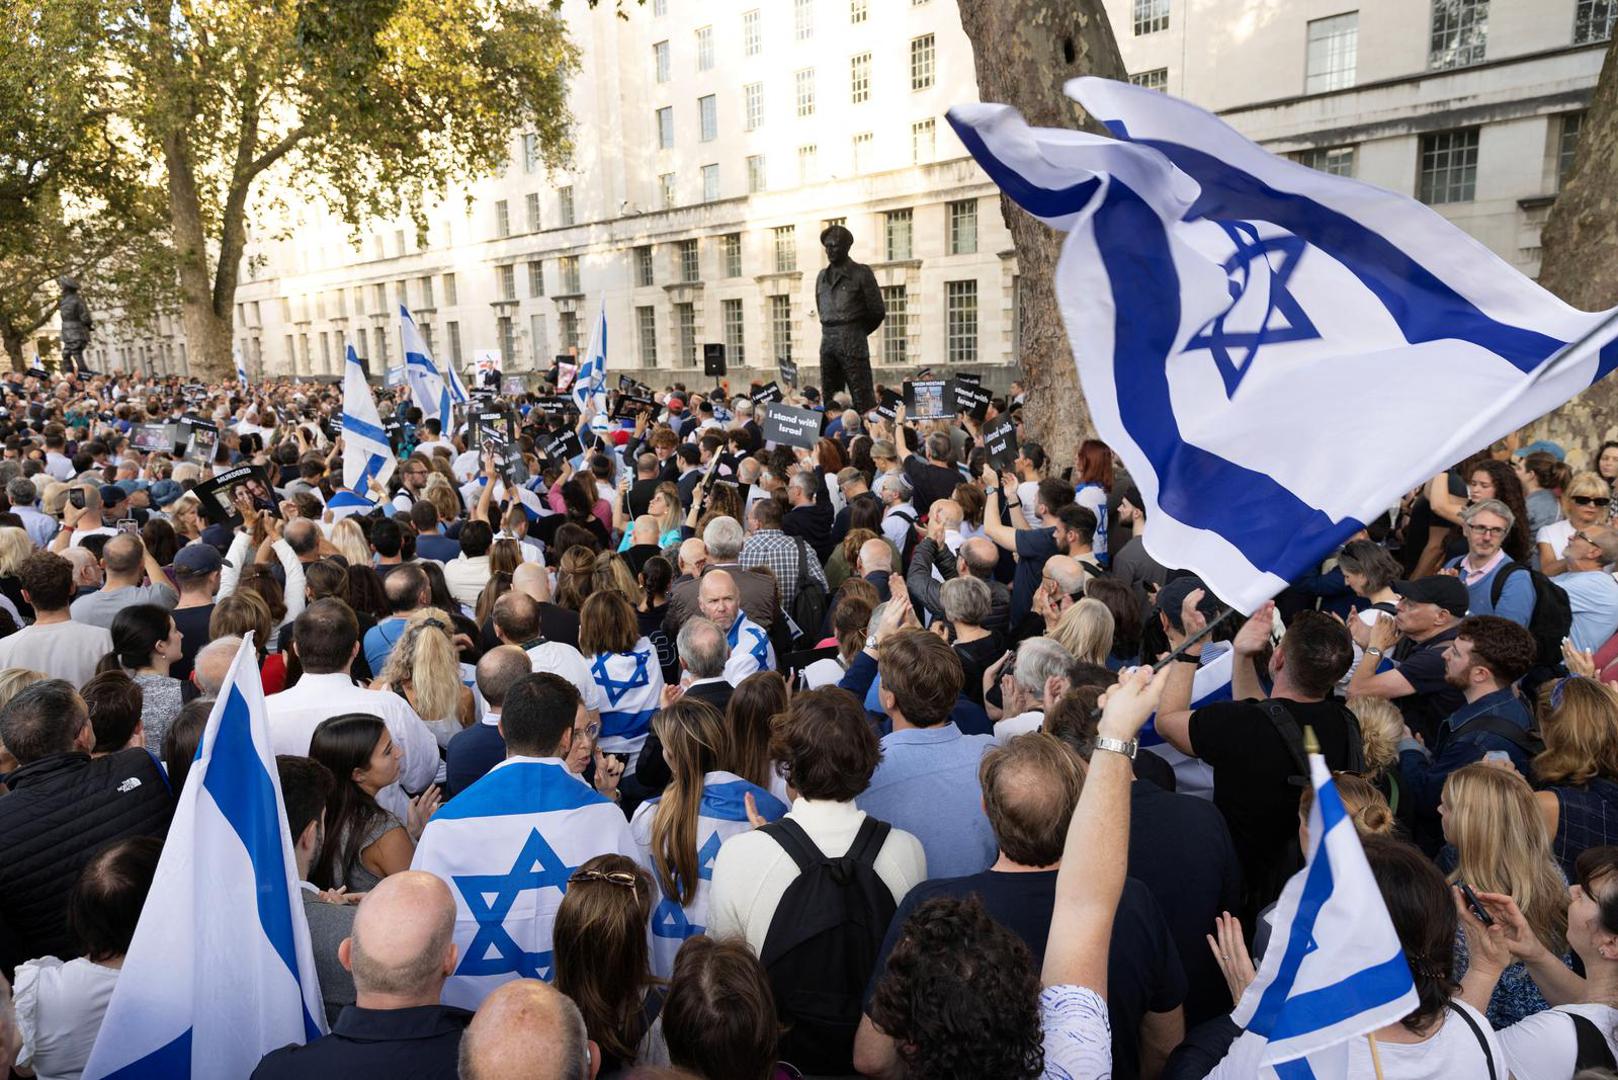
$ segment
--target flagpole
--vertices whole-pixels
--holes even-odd
[[[1194,635],[1189,637],[1164,658],[1156,663],[1151,670],[1155,672],[1175,661],[1189,648],[1202,642],[1218,627],[1236,614],[1236,608],[1227,605],[1219,614]]]
[[[1385,1080],[1374,1032],[1367,1032],[1366,1037],[1368,1041],[1376,1080]]]

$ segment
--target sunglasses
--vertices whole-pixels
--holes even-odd
[[[573,873],[568,880],[569,884],[594,881],[601,881],[634,889],[638,885],[637,875],[626,871],[579,870]]]
[[[1601,496],[1579,496],[1575,495],[1568,498],[1575,504],[1581,506],[1587,506],[1606,507],[1610,505],[1611,501],[1611,497]]]

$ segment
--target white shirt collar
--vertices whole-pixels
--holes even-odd
[[[498,725],[501,713],[497,710],[490,710],[485,712],[480,722],[483,724],[493,727]]]

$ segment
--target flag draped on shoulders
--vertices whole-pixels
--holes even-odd
[[[723,673],[725,678],[735,686],[748,676],[760,670],[775,670],[775,653],[766,631],[747,617],[745,613],[740,612],[727,632],[727,641],[731,649],[731,654]]]
[[[1088,403],[1100,435],[1123,459],[1147,503],[1146,548],[1163,565],[1194,570],[1224,601],[1250,612],[1433,474],[1558,406],[1618,366],[1618,322],[1573,309],[1531,281],[1439,214],[1410,198],[1272,155],[1202,109],[1154,91],[1091,77],[1069,82],[1067,92],[1108,128],[1113,138],[1068,129],[1033,129],[1009,106],[957,105],[947,115],[964,144],[1003,192],[1034,216],[1068,233],[1054,284]],[[1355,469],[1342,469],[1344,447],[1373,447]]]
[[[745,806],[745,796],[751,792],[758,813],[772,823],[785,815],[789,808],[769,792],[728,771],[716,770],[704,775],[696,832],[699,883],[689,902],[682,906],[672,897],[662,896],[651,918],[654,976],[669,978],[678,950],[687,938],[705,933],[709,885],[719,848],[729,837],[752,830]],[[645,864],[652,865],[652,823],[662,799],[655,798],[640,804],[630,826]]]
[[[450,385],[441,374],[430,353],[421,332],[407,308],[401,305],[399,310],[400,314],[406,379],[416,404],[422,411],[424,419],[438,419],[446,432],[452,424],[451,394]]]
[[[637,850],[621,810],[553,758],[509,757],[445,805],[430,820],[417,847],[411,868],[433,873],[446,882],[456,900],[457,967],[442,992],[445,1003],[474,1010],[491,991],[513,978],[553,979],[552,927],[571,874],[588,859],[610,852],[636,857]]]
[[[342,432],[343,444],[343,485],[365,501],[372,480],[380,487],[384,487],[398,466],[390,441],[384,428],[366,375],[353,346],[349,345],[346,353],[343,395]]]
[[[641,637],[630,652],[597,654],[590,661],[590,670],[594,681],[606,698],[607,706],[601,710],[599,744],[603,752],[637,754],[646,740],[652,717],[658,710],[664,682],[655,649],[647,638]]]
[[[88,1079],[246,1077],[268,1051],[317,1038],[325,1032],[324,1014],[294,856],[266,725],[263,693],[251,635],[237,654],[208,719],[195,760],[187,777],[148,896],[84,1075]]]

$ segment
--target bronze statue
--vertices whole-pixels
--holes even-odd
[[[62,371],[71,372],[84,368],[83,354],[89,342],[92,328],[91,314],[79,291],[79,285],[73,277],[63,275],[58,281],[62,294],[59,301],[60,333],[62,352]]]
[[[847,258],[854,237],[843,225],[830,225],[819,235],[829,263],[818,273],[815,286],[816,306],[822,329],[820,352],[822,390],[827,401],[847,386],[856,409],[863,414],[876,407],[867,337],[882,325],[887,311],[871,268]]]

